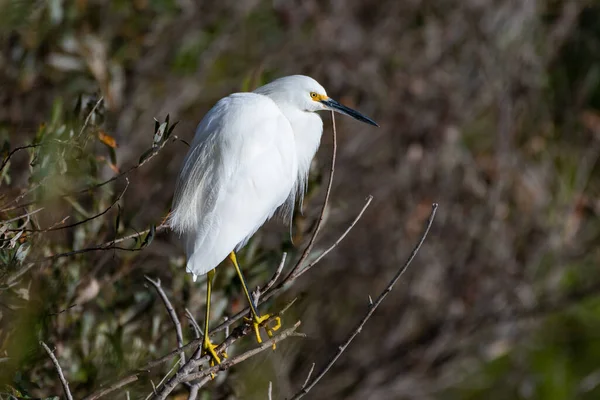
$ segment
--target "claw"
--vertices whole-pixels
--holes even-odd
[[[252,323],[256,338],[258,343],[262,343],[262,339],[260,333],[260,328],[263,324],[269,338],[273,337],[274,332],[281,328],[281,320],[279,316],[272,317],[270,314],[266,314],[262,316],[255,316],[251,318],[246,317],[245,320],[248,323]],[[271,327],[269,325],[270,321],[275,321],[275,325]],[[275,344],[273,344],[274,351],[276,348]]]
[[[208,339],[203,342],[203,346],[204,354],[207,354],[211,356],[211,359],[209,364],[211,368],[212,367],[221,363],[221,359],[217,353],[215,349],[219,346],[214,344]],[[229,358],[226,352],[222,350],[221,354],[223,358]],[[211,379],[214,379],[217,375],[211,372]]]

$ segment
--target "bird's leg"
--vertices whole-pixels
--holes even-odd
[[[203,350],[204,354],[209,354],[211,357],[210,365],[211,367],[222,362],[219,356],[216,351],[217,345],[213,344],[210,340],[209,335],[209,323],[210,307],[212,287],[212,282],[215,275],[215,269],[209,271],[207,275],[207,287],[206,304],[205,325],[203,343]],[[227,355],[224,351],[222,354],[224,358],[227,358]],[[215,376],[210,376],[213,378]]]
[[[246,283],[238,263],[235,253],[232,251],[229,256],[230,259],[234,266],[241,281],[244,292],[250,305],[252,316],[252,322],[257,341],[259,343],[263,342],[259,330],[260,326],[264,325],[269,338],[273,336],[273,332],[277,330],[281,327],[281,321],[279,316],[274,317],[275,325],[271,327],[265,324],[271,319],[271,315],[267,314],[260,316],[257,311],[256,307],[251,297]],[[275,350],[275,345],[272,346]]]

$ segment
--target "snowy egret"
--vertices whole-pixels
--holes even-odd
[[[249,93],[236,93],[219,100],[200,122],[178,178],[169,224],[183,239],[187,257],[187,272],[193,274],[194,282],[197,275],[208,273],[203,350],[212,356],[211,364],[220,363],[220,358],[209,338],[208,329],[212,283],[215,268],[228,256],[235,268],[250,306],[253,326],[257,341],[261,342],[259,327],[264,326],[269,336],[280,327],[279,317],[271,319],[269,314],[260,316],[252,299],[236,258],[236,253],[263,224],[278,210],[290,222],[296,202],[300,202],[305,191],[310,165],[319,145],[323,128],[322,120],[315,111],[330,110],[348,115],[360,121],[377,126],[373,120],[329,98],[324,88],[315,80],[307,76],[295,75],[278,79]]]

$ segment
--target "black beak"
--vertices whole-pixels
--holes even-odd
[[[327,100],[322,100],[321,103],[328,107],[328,108],[332,110],[352,117],[358,120],[363,122],[374,126],[379,127],[379,125],[371,119],[356,111],[348,107],[347,107],[332,99],[328,98]]]

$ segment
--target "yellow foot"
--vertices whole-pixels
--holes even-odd
[[[203,353],[211,356],[210,367],[212,367],[221,363],[221,359],[217,353],[215,349],[219,346],[214,344],[209,340],[204,340],[203,345]],[[222,350],[221,354],[223,358],[227,358],[228,356],[226,352]],[[216,375],[213,373],[211,373],[211,378],[214,379]]]
[[[253,328],[255,333],[256,339],[258,343],[262,343],[262,340],[259,329],[263,325],[270,339],[276,331],[281,328],[281,320],[279,316],[272,317],[270,314],[266,314],[262,316],[254,316],[252,319],[248,318],[244,318],[248,322],[252,322]],[[269,326],[270,321],[274,321],[274,326]],[[273,343],[273,350],[276,350],[276,345]]]

